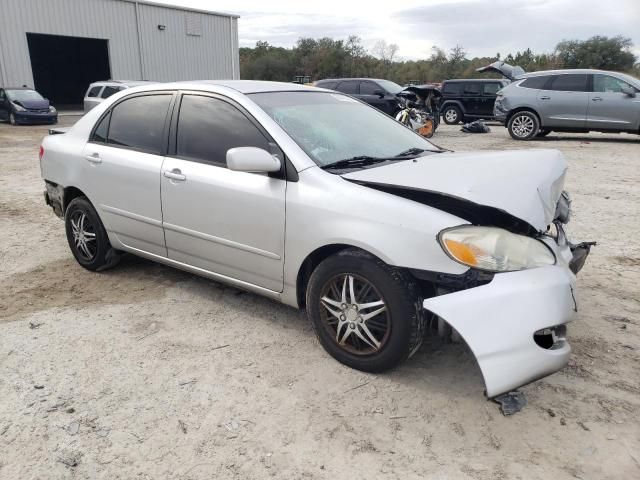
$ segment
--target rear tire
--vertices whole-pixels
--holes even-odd
[[[367,253],[356,249],[348,249],[337,253],[326,259],[313,271],[306,292],[307,314],[321,344],[332,357],[349,367],[368,372],[380,372],[394,368],[412,355],[421,345],[424,329],[424,318],[422,314],[422,299],[417,284],[407,272],[390,266]]]
[[[80,265],[88,270],[95,271],[108,266],[111,262],[109,253],[112,249],[105,229],[95,209],[86,197],[76,197],[69,204],[65,213],[65,224],[66,234],[69,246],[75,258]]]
[[[446,124],[451,125],[455,125],[461,122],[463,117],[462,113],[458,107],[453,105],[451,106],[447,106],[442,112],[442,116]]]
[[[512,138],[516,140],[530,140],[536,136],[540,128],[540,123],[537,116],[533,113],[529,111],[520,111],[512,115],[507,124],[507,128]]]

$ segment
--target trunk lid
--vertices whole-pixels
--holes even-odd
[[[402,188],[438,194],[501,210],[524,221],[539,231],[545,231],[554,218],[557,203],[563,189],[567,166],[563,155],[557,150],[517,150],[509,151],[458,152],[427,155],[419,158],[351,172],[341,175],[346,179],[365,184]]]
[[[500,74],[510,80],[513,80],[519,76],[524,74],[525,70],[521,67],[517,66],[513,66],[502,61],[497,61],[484,67],[481,67],[475,70],[481,73],[487,72],[491,72]]]

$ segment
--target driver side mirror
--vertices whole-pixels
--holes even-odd
[[[265,150],[257,147],[237,147],[228,150],[226,154],[226,161],[229,169],[235,171],[262,173],[278,172],[281,168],[281,164],[280,160]]]
[[[635,97],[636,95],[635,89],[633,87],[629,86],[625,86],[621,88],[621,92],[626,95],[630,97]]]
[[[376,89],[378,90],[374,90],[373,94],[379,96],[381,98],[383,98],[385,95],[385,91],[381,89]]]

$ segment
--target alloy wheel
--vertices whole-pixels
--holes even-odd
[[[525,138],[529,136],[533,133],[535,126],[534,120],[530,117],[525,115],[521,115],[513,119],[512,124],[512,130],[515,134],[517,136],[521,138]]]
[[[93,260],[97,253],[96,234],[95,227],[91,222],[88,216],[83,211],[77,210],[72,213],[70,221],[72,229],[73,237],[77,253],[85,260],[89,261]]]
[[[457,111],[453,109],[450,109],[445,112],[445,120],[452,123],[456,121],[458,116]]]
[[[390,336],[391,326],[390,317],[385,300],[372,283],[360,276],[346,273],[333,276],[323,287],[320,299],[323,324],[340,347],[353,354],[360,355],[374,354],[383,348]]]

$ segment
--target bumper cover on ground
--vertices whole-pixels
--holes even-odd
[[[485,381],[487,397],[491,398],[548,375],[564,367],[569,359],[570,347],[566,340],[560,339],[552,349],[541,348],[534,340],[534,332],[569,322],[577,309],[574,293],[575,277],[568,268],[559,265],[497,274],[489,284],[424,300],[424,308],[445,320],[461,335],[476,357]]]

